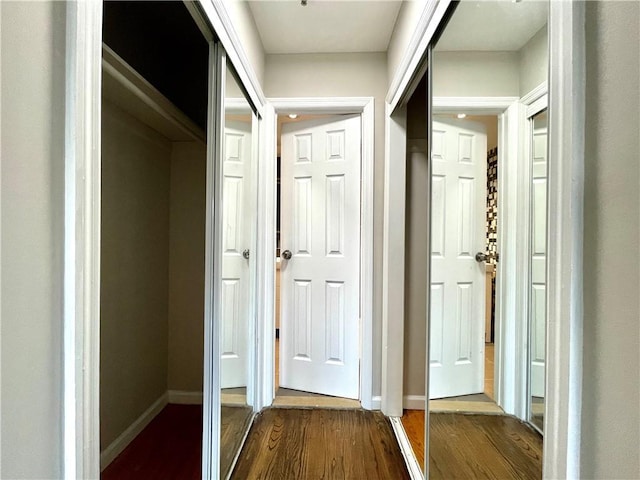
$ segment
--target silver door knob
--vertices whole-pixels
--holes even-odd
[[[242,255],[245,259],[249,259],[250,257],[250,251],[249,249],[245,249],[242,254]]]
[[[475,260],[478,262],[485,262],[489,259],[488,255],[483,252],[477,252],[475,256]]]
[[[292,254],[290,250],[285,250],[282,254],[281,256],[286,260],[288,260],[292,258]]]

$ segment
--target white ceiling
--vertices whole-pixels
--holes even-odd
[[[249,2],[266,54],[316,53],[373,52],[386,52],[401,4],[399,0],[386,1],[374,0],[345,1],[329,0],[308,0],[307,6],[302,6],[299,0],[262,0]]]
[[[516,51],[521,49],[547,22],[548,1],[526,0],[520,2],[506,1],[476,1],[468,0],[460,3],[436,46],[436,50],[443,51]]]

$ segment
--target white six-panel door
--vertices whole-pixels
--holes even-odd
[[[536,117],[532,140],[531,228],[531,277],[530,306],[531,330],[530,334],[531,352],[530,358],[531,362],[531,395],[537,397],[544,397],[545,371],[546,297],[546,267],[547,201],[547,125],[546,118],[540,115]]]
[[[487,149],[486,132],[483,125],[472,121],[434,116],[432,143],[432,231],[430,373],[429,391],[431,399],[479,393],[483,392],[484,358],[484,341],[485,263],[475,261],[475,254],[486,250],[486,159]]]
[[[281,268],[280,385],[287,388],[355,399],[359,397],[359,314],[361,121],[359,116],[338,116],[283,125],[281,144],[281,259],[285,249],[291,252],[291,260],[282,259]]]
[[[221,305],[222,320],[221,343],[221,388],[243,387],[247,385],[247,351],[249,288],[249,260],[244,258],[243,253],[250,245],[251,227],[248,220],[250,213],[250,204],[251,145],[251,122],[227,121],[225,127],[223,163],[223,211]]]

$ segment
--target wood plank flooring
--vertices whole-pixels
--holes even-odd
[[[202,405],[182,405],[168,404],[102,473],[101,478],[105,480],[175,480],[197,480],[201,478],[202,412]],[[248,421],[251,415],[251,408],[222,406],[221,439],[221,472],[229,469],[242,439]]]
[[[262,412],[255,420],[232,476],[234,480],[341,479],[392,479],[396,480],[410,479],[405,464],[389,422],[381,413],[361,410],[293,409],[272,408]]]
[[[497,479],[540,479],[542,475],[542,437],[531,428],[512,417],[495,415],[476,415],[445,413],[430,413],[430,479],[482,478]],[[405,411],[402,421],[419,463],[424,463],[424,444],[423,440],[424,422],[424,411]]]

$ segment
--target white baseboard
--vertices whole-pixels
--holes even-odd
[[[413,410],[425,410],[425,395],[404,395],[403,398],[403,408]]]
[[[203,391],[188,391],[168,390],[168,403],[173,404],[198,405],[203,404]]]
[[[393,430],[397,440],[411,478],[413,480],[424,480],[424,476],[420,465],[416,458],[405,430],[399,417],[389,417]]]
[[[137,419],[123,432],[107,447],[100,453],[100,466],[102,472],[131,442],[160,412],[168,404],[168,395],[166,391]]]
[[[371,400],[371,410],[381,410],[381,396],[373,396]]]

